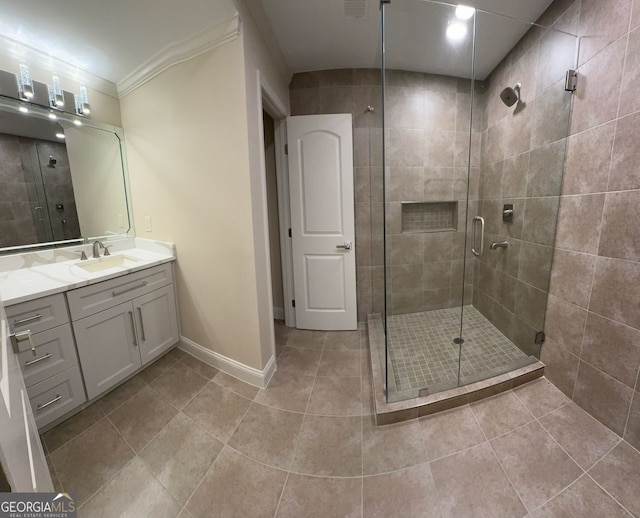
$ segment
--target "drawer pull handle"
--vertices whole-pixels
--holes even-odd
[[[25,366],[30,366],[37,363],[50,358],[53,355],[50,353],[48,353],[43,356],[32,360],[29,360],[25,362]]]
[[[63,396],[58,394],[55,398],[45,403],[37,405],[37,410],[40,411],[57,402],[64,398],[63,397]]]
[[[137,307],[139,318],[141,329],[141,335],[142,341],[146,341],[143,319],[142,311],[141,307]]]
[[[13,321],[14,325],[19,325],[37,320],[41,319],[42,318],[42,314],[36,314],[32,316],[27,318],[16,320]]]
[[[134,320],[133,312],[129,311],[128,313],[131,321],[132,332],[133,340],[133,344],[134,346],[138,346],[138,344],[136,338],[136,332]]]
[[[132,286],[119,290],[115,290],[112,292],[112,296],[118,296],[127,292],[140,288],[144,287],[148,284],[147,283],[146,281],[142,281],[142,282],[136,285]]]

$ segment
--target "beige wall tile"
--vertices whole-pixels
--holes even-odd
[[[605,3],[598,0],[582,0],[581,4],[578,34],[581,38],[580,59],[580,64],[584,63],[623,35],[628,31],[632,0],[609,0]]]
[[[616,122],[611,122],[571,136],[568,140],[567,152],[562,190],[563,194],[581,194],[606,191]]]
[[[605,197],[603,193],[593,195],[565,196],[561,198],[559,217],[555,246],[559,248],[592,254],[597,254]]]
[[[582,342],[587,315],[587,311],[561,299],[553,295],[549,295],[545,325],[545,330],[547,337],[573,354],[579,357],[581,353]]]
[[[640,35],[640,31],[636,29],[629,34],[629,38],[624,69],[623,82],[625,89],[619,108],[619,116],[633,113],[640,110]],[[640,11],[640,7],[637,7],[638,1],[636,0],[634,5],[635,11]]]
[[[562,139],[544,147],[533,149],[530,153],[527,183],[527,188],[526,197],[558,196],[561,191],[562,176],[563,172],[566,147],[566,139]]]
[[[556,249],[554,255],[550,287],[550,293],[564,300],[586,309],[589,303],[589,298],[591,294],[591,280],[593,276],[596,260],[594,256]]]
[[[640,394],[637,390],[634,394],[627,425],[624,436],[624,439],[637,449],[640,449]]]
[[[564,78],[550,87],[534,101],[534,117],[532,129],[531,146],[534,149],[548,144],[564,138],[567,136],[569,125],[569,117],[571,109],[571,96],[566,93],[564,89]]]
[[[640,264],[600,257],[597,261],[594,277],[593,289],[589,309],[598,314],[636,328],[640,328],[640,314],[637,309],[640,305],[640,290],[630,288],[640,286]]]
[[[640,231],[637,224],[640,217],[640,191],[629,191],[631,192],[608,193],[606,197],[602,230],[598,254],[602,256],[624,259],[631,261],[640,261]]]
[[[579,358],[552,340],[548,338],[542,346],[541,355],[541,360],[545,365],[545,376],[568,397],[572,397],[573,395],[579,362]]]
[[[608,188],[609,191],[635,189],[640,188],[640,150],[637,144],[640,133],[640,112],[623,118],[619,119],[617,123]]]
[[[616,117],[623,69],[624,54],[626,46],[626,41],[621,39],[600,53],[580,67],[579,71],[581,87],[574,95],[573,110],[571,125],[571,133],[575,134],[612,120]]]
[[[633,390],[625,385],[589,365],[582,360],[579,366],[574,397],[575,402],[619,435],[623,434],[627,416],[630,407]]]
[[[637,0],[633,0],[633,9],[631,23],[631,28],[634,28],[640,25],[640,4]]]
[[[522,239],[536,243],[552,246],[554,242],[557,218],[558,214],[559,197],[550,196],[543,198],[530,198],[526,199],[523,235]]]
[[[634,387],[640,363],[640,331],[589,312],[586,325],[582,349],[581,359],[630,387]]]

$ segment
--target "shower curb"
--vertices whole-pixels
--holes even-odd
[[[410,399],[404,401],[388,403],[385,396],[383,371],[381,362],[384,355],[384,336],[381,332],[381,322],[378,315],[369,315],[367,326],[369,337],[373,396],[376,425],[385,425],[413,419],[458,407],[503,392],[507,391],[543,376],[545,367],[542,362],[537,361],[509,372],[480,381],[434,394]]]

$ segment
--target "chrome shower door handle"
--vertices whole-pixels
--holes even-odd
[[[348,251],[352,249],[352,243],[350,242],[345,242],[345,243],[341,245],[337,245],[336,248],[341,249],[347,250]]]
[[[483,255],[484,249],[485,222],[484,218],[479,216],[473,217],[473,222],[472,226],[473,230],[472,237],[472,252],[476,257],[480,257]],[[475,249],[476,241],[476,222],[480,222],[481,231],[480,234],[480,238],[481,242],[479,251]]]

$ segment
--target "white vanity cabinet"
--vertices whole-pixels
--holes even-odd
[[[20,364],[26,388],[38,429],[63,416],[83,404],[86,400],[66,303],[62,293],[26,302],[8,306],[6,312],[11,331],[19,335],[28,331],[32,335],[17,342],[17,358]]]
[[[67,292],[67,297],[88,398],[92,399],[107,391],[168,350],[179,341],[178,325],[171,264],[165,264]]]

